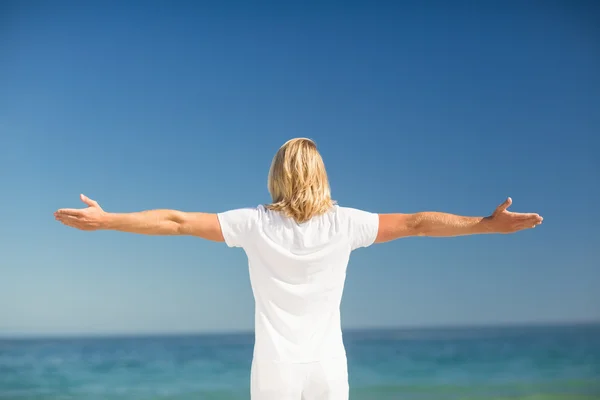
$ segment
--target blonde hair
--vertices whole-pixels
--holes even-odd
[[[304,138],[296,138],[288,141],[280,148],[274,157],[270,169],[268,179],[268,189],[273,202],[265,207],[271,210],[278,211],[300,223],[307,221],[313,217],[327,212],[335,203],[331,198],[330,188],[324,162],[317,149],[316,145],[312,140]]]

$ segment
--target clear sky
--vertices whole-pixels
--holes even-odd
[[[187,332],[253,329],[253,303],[244,251],[193,238],[137,236],[115,232],[82,232],[59,225],[51,214],[60,207],[80,207],[78,195],[83,192],[111,212],[161,208],[214,212],[269,202],[266,180],[271,157],[285,140],[299,136],[314,138],[325,158],[335,199],[342,205],[378,212],[444,211],[470,215],[487,215],[508,196],[513,197],[513,211],[538,212],[545,218],[542,227],[517,234],[442,239],[412,238],[356,251],[350,263],[342,309],[344,327],[406,326],[600,320],[600,211],[600,6],[593,2],[420,2],[423,6],[400,2],[122,2],[2,1],[0,11],[0,334]]]

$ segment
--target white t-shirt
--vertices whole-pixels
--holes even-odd
[[[280,213],[259,206],[255,208],[238,209],[218,214],[225,243],[231,247],[243,247],[248,257],[250,278],[255,300],[255,336],[254,359],[285,362],[304,363],[345,356],[340,319],[340,306],[350,252],[358,248],[370,246],[375,240],[378,232],[379,219],[377,214],[350,208],[335,206],[327,213],[300,224]]]

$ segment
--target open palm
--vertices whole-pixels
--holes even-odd
[[[491,216],[488,219],[493,227],[494,231],[501,233],[513,233],[521,230],[533,228],[542,223],[543,219],[539,214],[533,213],[517,213],[508,211],[508,209],[512,203],[512,199],[509,197],[505,202],[498,206]]]
[[[81,209],[60,209],[54,213],[55,219],[68,226],[82,230],[89,230],[87,231],[102,229],[103,225],[103,221],[106,214],[97,202],[81,194],[79,198],[89,207]]]

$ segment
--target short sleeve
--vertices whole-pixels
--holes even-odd
[[[258,214],[258,210],[255,208],[242,208],[219,213],[217,215],[225,242],[230,247],[244,247],[248,240],[248,239],[252,237]]]
[[[346,208],[344,209],[347,219],[348,229],[352,250],[372,245],[375,241],[377,237],[379,226],[379,216],[378,214],[351,208]]]

